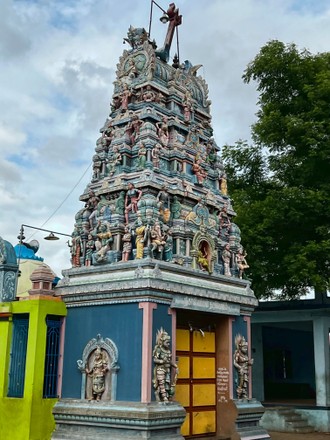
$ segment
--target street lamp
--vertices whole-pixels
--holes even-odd
[[[182,17],[179,13],[179,9],[175,5],[174,3],[170,3],[167,12],[157,3],[153,0],[151,0],[150,14],[149,27],[149,39],[151,36],[151,30],[153,7],[154,3],[163,13],[159,20],[163,23],[169,23],[167,33],[165,38],[164,45],[161,49],[156,51],[156,56],[165,62],[169,61],[170,50],[174,34],[176,33],[177,47],[177,53],[174,58],[175,58],[175,66],[180,66],[179,57],[179,46],[178,27],[182,22]]]
[[[163,13],[164,14],[160,17],[160,21],[164,24],[165,24],[169,21],[169,17],[165,10],[156,2],[153,0],[151,0],[150,12],[149,27],[149,38],[150,36],[152,20],[153,8],[154,3]]]
[[[37,240],[33,240],[28,243],[25,243],[24,228],[28,228],[33,229],[39,231],[47,232],[49,234],[44,237],[45,240],[52,241],[59,240],[59,237],[56,235],[63,235],[61,236],[71,237],[71,235],[55,231],[37,227],[25,224],[22,224],[20,228],[20,232],[17,238],[18,238],[19,242],[18,249],[16,253],[17,257],[17,263],[19,267],[18,277],[16,279],[16,294],[17,296],[18,283],[18,279],[22,274],[20,267],[22,255],[25,255],[24,246],[32,250],[35,255],[39,248],[39,244]],[[39,260],[44,261],[40,257]],[[69,240],[67,243],[69,244]]]
[[[19,244],[23,244],[23,240],[25,239],[24,232],[24,227],[26,228],[30,228],[36,230],[47,232],[50,234],[43,238],[50,241],[59,240],[59,236],[58,238],[55,234],[64,236],[71,237],[71,235],[58,232],[51,230],[49,230],[32,226],[24,224],[22,224],[20,228],[20,233],[17,238],[19,239]]]

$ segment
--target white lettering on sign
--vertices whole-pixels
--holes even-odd
[[[228,402],[229,382],[229,372],[227,368],[223,367],[219,367],[217,370],[217,398],[218,402],[222,403],[226,403]]]

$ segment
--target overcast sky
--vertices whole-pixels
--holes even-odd
[[[90,165],[99,131],[108,115],[117,62],[123,50],[128,47],[123,45],[129,25],[148,28],[150,0],[1,0],[0,5],[0,219],[0,235],[15,246],[21,223],[71,234],[76,212],[84,205],[78,199],[91,179],[92,171]],[[329,51],[330,41],[330,0],[177,0],[176,4],[183,16],[183,24],[179,27],[180,59],[203,65],[199,72],[209,84],[214,137],[219,146],[241,139],[249,139],[251,125],[255,119],[257,95],[253,84],[245,85],[241,78],[246,66],[269,40],[275,39],[309,49],[313,53]],[[61,269],[70,267],[66,237],[57,242],[47,242],[42,239],[45,234],[38,233],[32,237],[40,242],[39,253],[60,277]],[[151,35],[161,47],[166,29],[157,19],[161,12],[155,7]],[[26,229],[26,238],[30,240],[33,230]],[[165,10],[169,2],[157,1]]]

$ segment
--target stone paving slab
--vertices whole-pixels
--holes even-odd
[[[330,440],[330,432],[328,433],[320,433],[316,432],[312,433],[297,433],[277,432],[273,432],[269,431],[272,440]]]

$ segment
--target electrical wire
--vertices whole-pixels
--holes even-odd
[[[75,185],[73,187],[63,200],[58,206],[46,220],[40,227],[41,228],[45,226],[50,220],[58,211],[63,205],[77,187],[80,183],[90,168],[92,164],[92,162],[91,162],[86,169]],[[31,239],[37,232],[36,230],[32,235],[31,234],[27,240]]]

